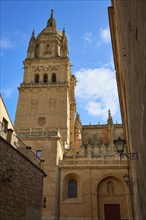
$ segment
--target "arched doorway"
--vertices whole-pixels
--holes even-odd
[[[97,206],[98,214],[97,212],[98,219],[103,220],[119,220],[123,219],[127,220],[130,219],[129,216],[129,208],[130,210],[128,199],[129,201],[129,198],[125,189],[125,184],[119,178],[112,176],[108,176],[101,180],[97,188]]]

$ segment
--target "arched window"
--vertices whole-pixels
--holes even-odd
[[[77,198],[77,183],[74,179],[70,179],[72,180],[69,180],[68,185],[68,198]]]
[[[51,47],[52,46],[48,45],[47,44],[45,53],[47,54],[51,54]]]
[[[44,74],[43,78],[43,82],[48,82],[48,75],[46,74]]]
[[[56,74],[54,72],[52,75],[52,82],[56,82]]]
[[[37,73],[35,76],[35,83],[39,83],[39,75]]]

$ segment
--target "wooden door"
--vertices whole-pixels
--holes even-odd
[[[121,220],[120,213],[120,205],[118,204],[104,204],[104,208],[105,220]]]

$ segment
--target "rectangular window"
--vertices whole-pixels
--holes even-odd
[[[36,150],[36,156],[39,158],[43,157],[42,156],[42,150]]]

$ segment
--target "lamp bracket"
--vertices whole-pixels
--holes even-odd
[[[120,156],[121,158],[125,156],[130,159],[133,160],[139,159],[138,158],[138,153],[137,152],[133,153],[122,153],[124,152],[120,153]]]

